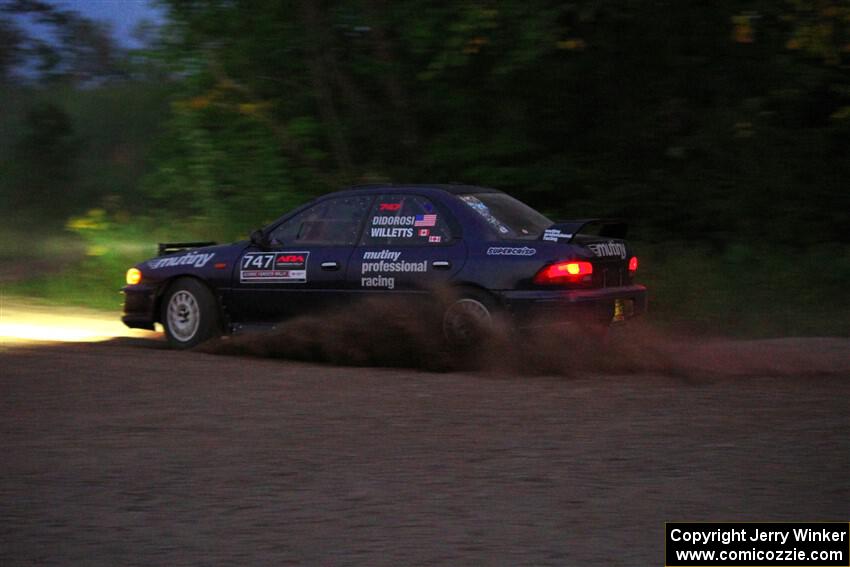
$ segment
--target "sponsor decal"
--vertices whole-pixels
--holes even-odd
[[[476,197],[472,195],[461,195],[460,198],[463,201],[486,221],[491,226],[502,234],[509,234],[509,229],[500,222],[491,212],[487,206]]]
[[[385,249],[378,251],[365,251],[363,255],[363,260],[384,260],[388,259],[394,261],[398,260],[401,254],[401,251],[393,251]]]
[[[437,215],[432,213],[430,214],[416,215],[414,225],[416,227],[431,227],[435,226],[437,219]]]
[[[429,236],[430,232],[430,230],[426,228],[422,228],[424,229],[419,229],[418,234],[421,237],[425,237]]]
[[[609,242],[595,243],[587,245],[594,253],[595,255],[600,257],[607,256],[618,256],[622,259],[625,259],[627,254],[626,247],[623,243],[612,241]]]
[[[427,272],[427,261],[416,262],[398,261],[390,262],[382,260],[375,262],[363,262],[361,269],[362,274],[370,272]]]
[[[410,238],[414,236],[414,228],[403,228],[395,227],[391,228],[383,227],[372,227],[370,230],[370,234],[372,238]]]
[[[397,211],[401,209],[401,203],[381,203],[379,207],[379,211]]]
[[[361,287],[372,288],[383,288],[392,290],[395,286],[395,277],[382,275],[386,273],[420,273],[428,271],[428,260],[410,262],[399,260],[402,252],[385,249],[378,251],[364,251],[361,267]]]
[[[528,247],[491,247],[487,249],[486,254],[490,256],[532,256],[538,253],[536,249]]]
[[[157,269],[165,267],[180,266],[192,266],[196,268],[200,268],[206,265],[215,255],[215,253],[204,253],[190,252],[182,255],[155,259],[148,261],[148,266],[153,269]]]
[[[361,287],[371,287],[382,288],[392,290],[394,289],[395,277],[375,276],[373,277],[367,277],[361,278]]]
[[[372,221],[372,225],[383,226],[410,226],[414,225],[415,220],[414,216],[375,216]]]
[[[569,233],[564,233],[557,229],[546,229],[543,236],[543,240],[556,242],[560,239],[569,239],[573,237],[573,234]]]
[[[309,252],[303,251],[285,252],[248,252],[242,259],[240,269],[240,282],[245,283],[277,282],[282,283],[305,283],[307,279],[307,263],[309,256]]]
[[[441,241],[441,236],[437,235],[431,235],[433,236],[429,236],[429,243],[440,243]]]
[[[298,264],[302,265],[306,262],[306,258],[305,253],[300,253],[294,254],[286,254],[278,255],[276,259],[276,265],[285,265]]]

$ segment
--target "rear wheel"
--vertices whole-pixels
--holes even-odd
[[[161,318],[169,344],[175,348],[184,349],[193,347],[211,338],[221,334],[221,328],[219,312],[217,303],[210,289],[205,285],[197,280],[190,278],[182,278],[175,281],[169,288],[163,300]]]
[[[474,290],[463,290],[460,295],[446,306],[442,320],[443,333],[450,346],[458,348],[467,349],[481,343],[493,334],[494,326],[494,311],[495,303],[491,297],[485,293]]]

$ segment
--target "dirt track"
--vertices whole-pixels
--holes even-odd
[[[3,457],[0,469],[0,565],[364,564],[369,565],[445,564],[662,565],[664,521],[705,520],[847,520],[850,509],[850,372],[767,375],[703,372],[603,374],[588,371],[572,377],[526,377],[344,367],[161,350],[149,340],[128,340],[104,344],[10,347],[0,353],[0,415]]]

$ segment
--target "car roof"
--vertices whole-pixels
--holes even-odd
[[[455,196],[467,194],[478,193],[505,194],[504,192],[496,189],[471,185],[454,183],[446,184],[435,183],[431,184],[407,184],[385,183],[372,183],[370,184],[362,184],[346,187],[337,191],[318,196],[288,212],[264,228],[265,230],[278,225],[282,222],[315,204],[326,200],[360,194],[369,195],[377,195],[389,191],[407,194],[421,194],[434,197],[441,193]]]
[[[344,189],[341,191],[360,191],[381,192],[389,190],[395,191],[420,190],[432,190],[443,191],[454,195],[474,193],[503,193],[496,189],[463,184],[406,184],[384,183],[375,183],[373,184],[367,184],[355,185]]]

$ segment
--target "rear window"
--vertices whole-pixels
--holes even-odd
[[[459,195],[458,197],[484,219],[502,238],[509,239],[533,240],[540,237],[544,230],[554,224],[551,220],[520,201],[504,193],[480,193]]]

